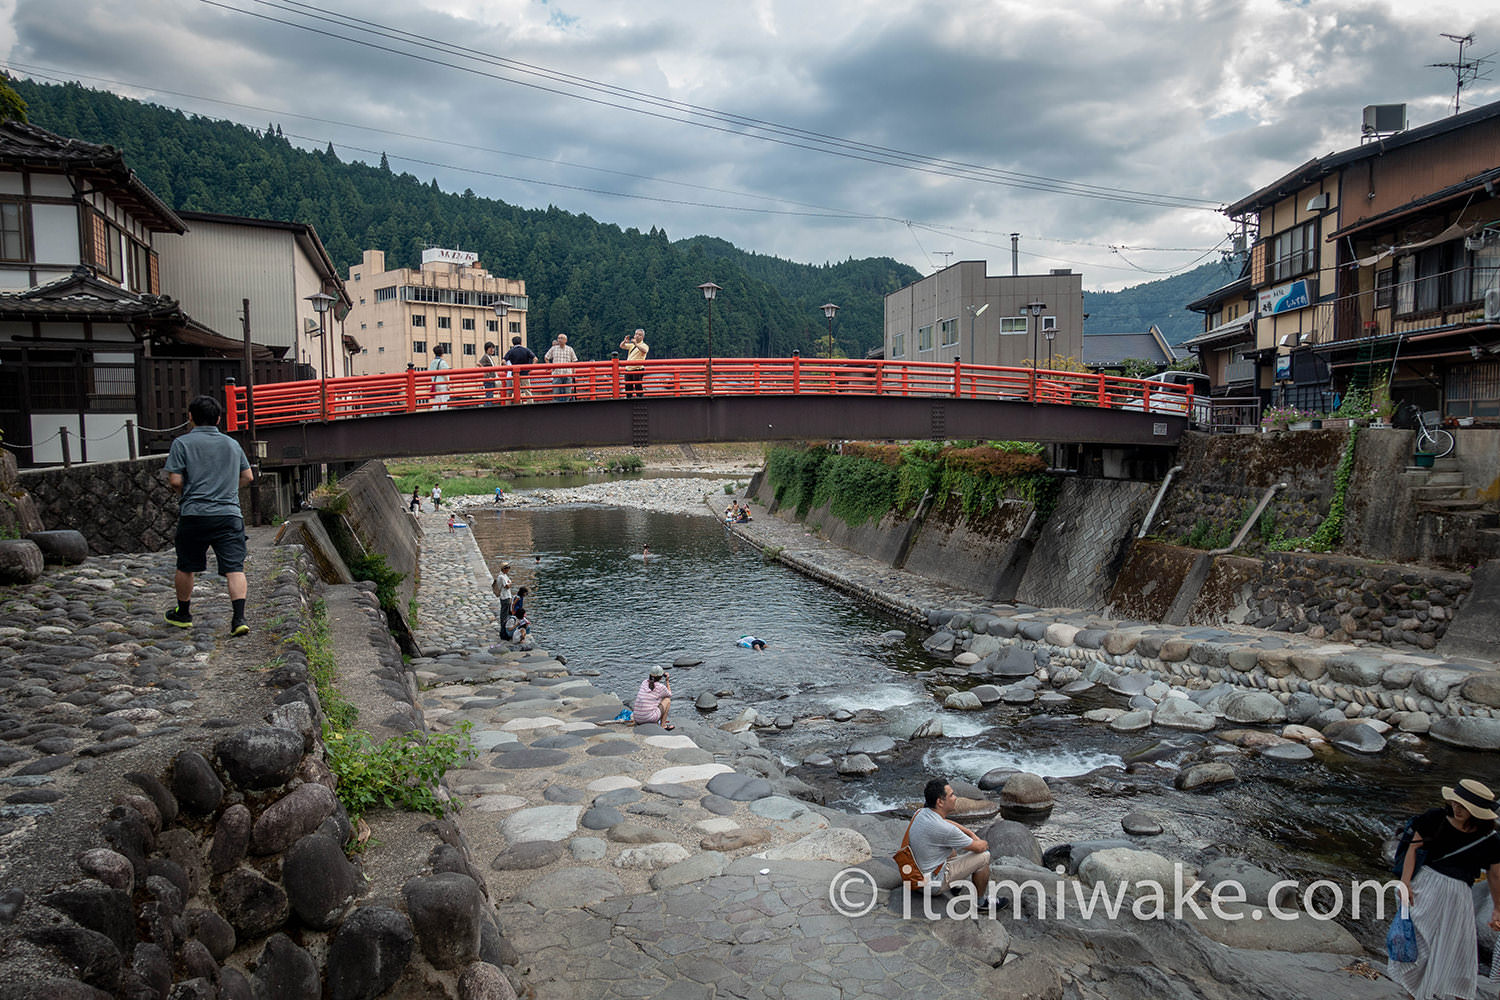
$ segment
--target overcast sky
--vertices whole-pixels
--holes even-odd
[[[1072,266],[1092,289],[1123,287],[1190,267],[1225,241],[1230,222],[1212,207],[1240,198],[1309,158],[1357,144],[1363,105],[1406,102],[1413,127],[1452,112],[1454,74],[1427,64],[1457,61],[1459,48],[1440,33],[1477,36],[1465,59],[1500,51],[1500,5],[1491,0],[1400,2],[1241,0],[1066,0],[1062,3],[756,0],[718,4],[625,0],[335,0],[0,0],[0,50],[12,71],[40,79],[67,79],[258,128],[273,120],[302,145],[334,144],[342,158],[374,161],[386,151],[393,169],[526,207],[556,206],[627,227],[663,227],[673,239],[709,233],[748,249],[808,263],[887,254],[929,273],[949,259],[989,259],[991,274],[1009,273],[1009,232],[1020,232],[1023,274]],[[1462,95],[1465,109],[1500,99],[1499,61]],[[1057,183],[1106,198],[1059,193]],[[1191,199],[1198,207],[1169,207],[1170,199]]]

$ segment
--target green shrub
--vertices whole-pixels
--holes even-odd
[[[384,554],[367,552],[352,557],[346,562],[351,574],[355,580],[375,582],[377,598],[383,610],[390,614],[398,610],[397,599],[399,595],[398,588],[405,575],[390,568]]]
[[[325,730],[325,745],[329,767],[338,779],[337,796],[352,820],[375,808],[405,809],[440,816],[460,806],[457,799],[440,797],[436,790],[447,771],[476,756],[470,732],[473,725],[465,720],[454,732],[442,734],[410,732],[376,744],[364,730]]]

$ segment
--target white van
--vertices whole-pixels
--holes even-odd
[[[1204,373],[1172,370],[1158,373],[1143,380],[1149,387],[1150,398],[1149,412],[1178,415],[1189,415],[1194,423],[1205,424],[1209,422],[1211,410],[1210,393],[1210,380]],[[1142,399],[1132,399],[1122,405],[1120,409],[1140,412],[1146,407]],[[1190,390],[1192,394],[1191,414],[1187,413],[1189,406],[1186,393]],[[1164,390],[1157,393],[1158,385]]]

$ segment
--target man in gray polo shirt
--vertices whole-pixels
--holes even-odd
[[[243,569],[246,552],[246,539],[239,500],[239,487],[252,483],[254,476],[240,444],[217,429],[223,408],[214,397],[204,395],[194,398],[188,407],[192,430],[173,441],[165,468],[172,489],[181,494],[176,541],[177,564],[174,580],[177,605],[165,612],[165,620],[176,627],[191,628],[190,604],[196,573],[206,571],[208,547],[214,550],[218,571],[225,576],[233,609],[230,633],[237,636],[250,632],[245,619],[247,579]]]

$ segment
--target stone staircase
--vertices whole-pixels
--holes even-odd
[[[1467,555],[1461,560],[1476,564],[1490,558],[1500,558],[1500,515],[1491,504],[1477,498],[1477,487],[1467,481],[1456,458],[1448,457],[1436,460],[1432,468],[1409,466],[1403,472],[1403,484],[1410,498],[1413,515],[1426,523],[1434,534],[1450,539]]]

